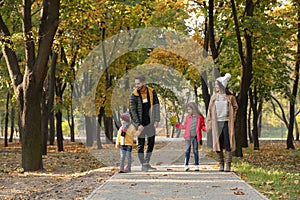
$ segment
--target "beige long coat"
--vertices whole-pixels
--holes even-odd
[[[206,123],[207,132],[212,131],[213,145],[213,150],[216,151],[220,151],[219,136],[218,131],[217,116],[216,111],[215,102],[218,96],[217,94],[214,94],[211,98],[209,105]],[[236,150],[234,123],[236,118],[236,114],[238,109],[238,105],[234,96],[232,95],[226,94],[226,98],[229,104],[229,112],[228,125],[231,150],[232,152]]]

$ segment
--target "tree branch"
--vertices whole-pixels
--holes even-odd
[[[60,0],[44,0],[43,3],[43,10],[40,27],[39,32],[39,40],[38,53],[34,68],[35,77],[37,78],[37,84],[41,84],[44,80],[47,73],[47,65],[53,41],[58,25],[59,16]]]
[[[32,6],[31,0],[24,0],[24,6],[22,15],[23,19],[23,31],[25,39],[25,45],[26,59],[26,63],[29,70],[32,71],[35,61],[35,46],[32,31],[31,11],[31,4]]]
[[[236,8],[235,3],[235,1],[233,0],[231,0],[232,12],[234,20],[235,25],[236,35],[238,43],[238,49],[240,60],[242,64],[243,67],[247,66],[245,65],[245,61],[244,56],[242,43],[240,30],[239,29],[239,25],[238,21]]]
[[[274,112],[275,115],[284,122],[287,128],[289,127],[289,124],[285,116],[284,110],[282,106],[278,100],[273,96],[271,94],[271,97],[278,105],[281,111],[281,117],[276,111],[276,109],[274,104],[272,100],[271,101]]]
[[[209,24],[208,31],[209,37],[210,47],[214,61],[216,62],[216,60],[218,57],[218,53],[217,48],[215,43],[214,26],[214,0],[209,0]]]
[[[6,60],[7,65],[10,76],[11,79],[15,90],[15,94],[17,92],[16,88],[21,84],[23,80],[23,76],[20,70],[18,63],[17,55],[16,55],[15,51],[13,51],[11,47],[12,43],[11,41],[12,40],[5,38],[10,36],[10,33],[6,25],[3,20],[1,13],[0,16],[0,33],[2,33],[4,37],[4,39],[0,39],[3,41],[2,50],[2,52]]]

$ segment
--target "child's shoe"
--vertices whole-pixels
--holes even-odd
[[[119,173],[125,173],[124,168],[120,168]]]
[[[185,165],[185,169],[184,167],[185,171],[189,171],[189,169],[188,165]]]
[[[126,167],[125,170],[126,174],[128,172],[131,172],[131,168],[130,167]]]
[[[195,167],[195,171],[199,171],[199,165],[196,165]]]

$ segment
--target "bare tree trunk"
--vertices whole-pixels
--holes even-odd
[[[298,124],[296,118],[295,120],[295,124],[296,136],[295,140],[298,141],[299,141],[299,129]]]
[[[9,105],[10,97],[10,93],[8,90],[7,95],[6,102],[6,106],[5,121],[5,130],[4,145],[6,147],[8,147],[8,131],[9,115]]]
[[[232,15],[233,15],[236,33],[238,44],[238,51],[241,63],[242,69],[242,74],[240,86],[240,92],[237,100],[239,107],[237,115],[236,128],[236,156],[241,157],[243,156],[242,147],[248,147],[247,138],[247,113],[248,97],[248,93],[250,86],[252,78],[252,38],[250,30],[248,28],[244,28],[245,48],[245,57],[244,54],[242,42],[238,20],[236,8],[234,0],[231,0],[232,11]],[[254,12],[254,7],[255,5],[252,0],[246,0],[246,4],[245,11],[247,17],[252,17]]]
[[[262,110],[263,102],[261,102],[259,108],[259,114],[258,129],[258,136],[261,137],[262,123]]]
[[[101,128],[99,124],[97,124],[96,129],[96,135],[97,145],[97,149],[102,149],[103,147],[102,148],[101,137]]]
[[[45,91],[43,91],[41,103],[42,109],[42,114],[41,112],[42,118],[42,123],[41,127],[42,131],[42,155],[47,155],[47,150],[48,132],[48,110],[46,96],[47,96],[47,92]]]
[[[58,110],[55,115],[56,117],[56,127],[57,139],[57,143],[58,151],[64,151],[63,144],[63,139],[62,124],[62,112],[59,110]]]
[[[250,105],[249,107],[248,114],[248,121],[247,125],[248,129],[247,128],[248,136],[251,144],[252,142],[253,144],[253,137],[251,127],[251,113],[252,109]],[[251,101],[251,95],[250,97],[250,103]]]
[[[74,117],[72,103],[70,106],[70,110],[68,110],[68,114],[67,115],[68,119],[68,123],[70,130],[70,137],[71,142],[75,142],[75,126]],[[72,96],[71,94],[71,98],[72,100]]]
[[[102,149],[101,134],[102,120],[103,120],[104,112],[104,107],[101,107],[99,111],[99,113],[97,117],[98,117],[98,123],[99,131],[97,131],[97,145],[98,149]]]
[[[294,79],[292,93],[292,98],[290,101],[290,116],[288,129],[287,144],[287,149],[295,149],[295,147],[293,142],[294,138],[293,135],[295,116],[295,103],[297,96],[299,79],[300,67],[300,3],[299,0],[297,4],[298,10],[298,27],[297,42],[298,40],[297,48],[297,52],[295,68],[294,73]]]
[[[254,146],[254,150],[259,150],[259,146],[258,131],[258,126],[259,114],[258,103],[259,105],[257,94],[256,85],[254,89],[254,95],[251,89],[249,91],[250,100],[250,104],[252,108],[253,114],[253,121],[252,119],[253,130],[252,130]]]
[[[50,145],[54,145],[55,137],[55,128],[54,109],[54,105],[55,87],[55,74],[58,56],[57,52],[53,52],[52,55],[51,63],[50,68],[50,72],[48,76],[48,89],[49,87],[48,94],[48,101],[49,127],[49,143]]]
[[[93,140],[94,140],[93,136],[92,125],[92,121],[90,116],[83,115],[85,116],[85,120],[86,128],[85,126],[86,132],[86,146],[90,146],[89,147],[93,146]]]
[[[112,117],[107,117],[109,116],[104,115],[104,126],[106,138],[107,143],[112,143],[113,141],[113,126]]]
[[[11,131],[10,135],[9,142],[12,142],[13,141],[13,137],[15,130],[15,112],[14,105],[12,105],[11,110]]]

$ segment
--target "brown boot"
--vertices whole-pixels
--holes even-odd
[[[218,157],[219,161],[219,171],[224,171],[224,158],[223,151],[219,151],[221,152],[217,152]]]
[[[232,156],[230,151],[226,151],[226,159],[225,172],[230,172],[231,170],[231,164]]]

